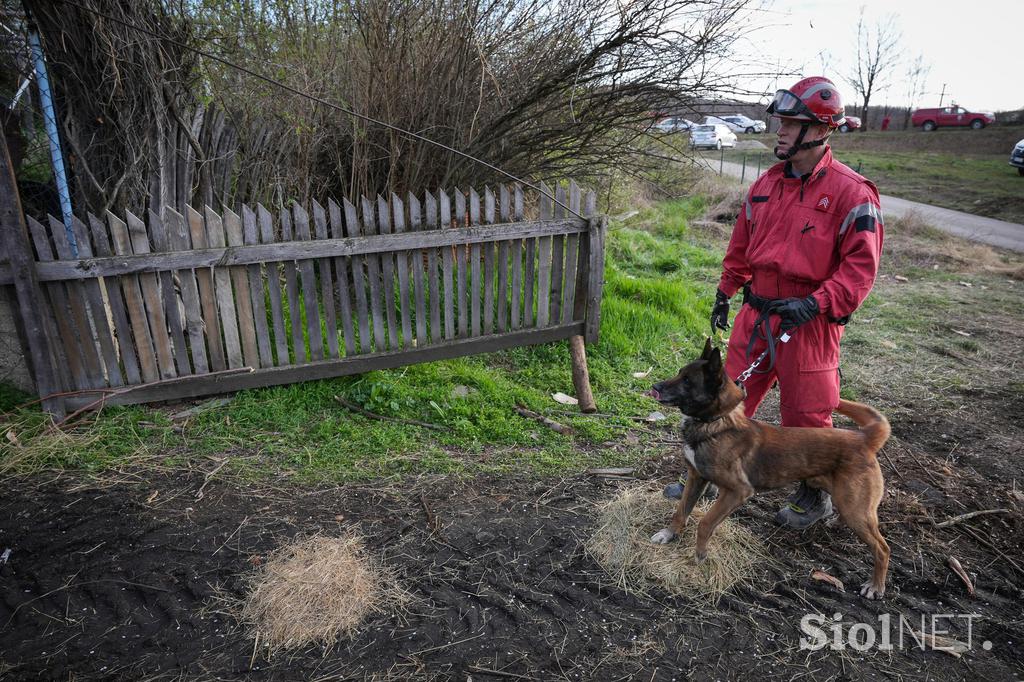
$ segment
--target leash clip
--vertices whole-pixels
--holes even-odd
[[[745,390],[744,383],[753,374],[755,370],[769,353],[769,348],[766,348],[754,361],[751,365],[740,374],[735,381],[739,385]],[[793,336],[787,331],[783,331],[777,341],[787,343]]]

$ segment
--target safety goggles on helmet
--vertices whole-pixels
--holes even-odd
[[[787,90],[778,90],[766,111],[771,115],[798,118],[814,121],[819,121],[819,119],[798,96]]]

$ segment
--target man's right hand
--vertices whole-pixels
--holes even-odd
[[[716,291],[716,298],[714,306],[712,310],[710,319],[712,334],[714,335],[717,329],[726,330],[730,329],[729,318],[729,308],[730,310],[729,298],[720,289]]]

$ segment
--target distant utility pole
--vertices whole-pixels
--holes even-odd
[[[939,107],[942,107],[946,85],[948,84],[944,83],[940,95]]]

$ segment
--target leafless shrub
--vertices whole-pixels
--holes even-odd
[[[496,174],[458,155],[282,89],[182,47],[181,43],[201,48],[320,99],[415,132],[521,176],[594,178],[610,171],[638,174],[682,150],[655,151],[649,141],[657,113],[682,110],[697,99],[735,91],[735,75],[723,65],[733,43],[744,35],[748,0],[642,0],[630,4],[600,0],[521,1],[325,0],[184,3],[83,1],[79,3],[164,37],[158,38],[60,2],[28,1],[42,29],[73,160],[72,179],[90,209],[168,204],[302,199],[454,185],[497,179]]]

